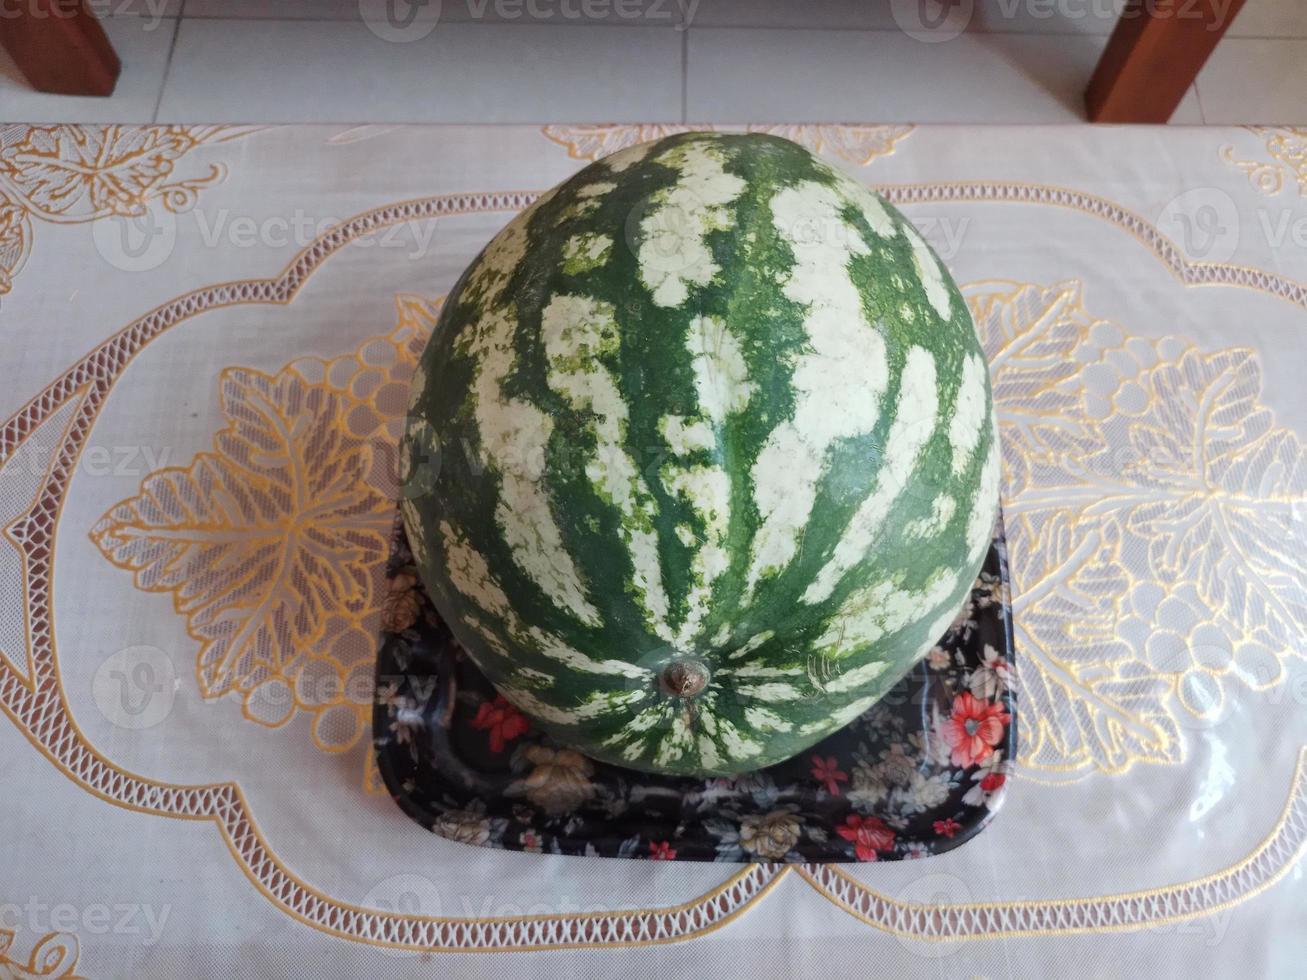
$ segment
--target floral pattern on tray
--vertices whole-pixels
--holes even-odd
[[[1006,554],[1000,517],[991,549],[966,604],[941,640],[884,699],[845,728],[786,762],[737,777],[700,779],[650,774],[599,763],[533,729],[530,720],[493,688],[455,641],[421,586],[401,523],[396,524],[378,660],[374,734],[378,768],[391,794],[409,816],[440,836],[468,844],[519,851],[644,859],[737,862],[847,862],[910,859],[950,850],[979,833],[1003,799],[1016,749],[1016,696]]]

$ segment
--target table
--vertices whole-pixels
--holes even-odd
[[[1003,494],[1013,573],[1023,744],[1011,792],[989,828],[958,850],[918,862],[817,867],[634,862],[496,852],[437,838],[410,822],[380,790],[367,745],[373,641],[386,605],[380,569],[395,496],[395,442],[415,353],[456,275],[514,210],[597,155],[675,127],[7,127],[0,131],[0,777],[0,967],[22,976],[469,975],[528,970],[560,975],[845,973],[1098,976],[1295,973],[1307,951],[1302,853],[1307,836],[1307,451],[1307,131],[1265,129],[762,126],[804,142],[879,189],[913,219],[963,285],[989,356],[1005,447]]]

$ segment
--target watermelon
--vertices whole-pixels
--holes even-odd
[[[987,367],[967,306],[940,261],[909,222],[874,192],[791,141],[764,135],[687,133],[615,152],[544,194],[498,233],[454,285],[416,371],[401,455],[404,523],[422,578],[458,641],[504,696],[553,737],[607,763],[671,774],[734,775],[789,758],[866,711],[947,631],[985,558],[997,509],[1000,460]]]

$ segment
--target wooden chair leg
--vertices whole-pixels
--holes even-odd
[[[122,65],[98,20],[79,0],[0,0],[0,42],[29,83],[38,91],[56,94],[106,96],[113,92]]]
[[[1091,122],[1165,123],[1181,101],[1192,82],[1242,6],[1245,0],[1129,0],[1088,85],[1085,102]]]

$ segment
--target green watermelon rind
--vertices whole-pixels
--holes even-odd
[[[415,375],[403,451],[403,516],[423,579],[460,642],[501,692],[558,739],[617,765],[676,774],[733,774],[788,759],[868,709],[926,653],[954,619],[984,558],[997,509],[1000,459],[988,372],[967,306],[942,264],[905,218],[870,190],[797,145],[773,136],[687,133],[623,151],[583,169],[516,217],[471,264],[449,295]],[[690,698],[667,692],[665,668],[678,661],[705,672],[708,686]]]

